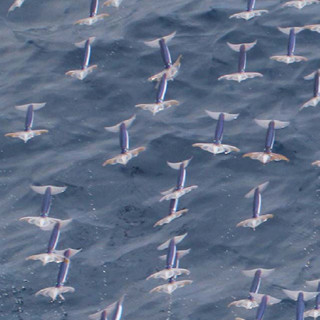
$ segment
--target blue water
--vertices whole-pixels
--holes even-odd
[[[170,237],[188,232],[188,237],[177,247],[192,250],[181,262],[181,266],[190,269],[193,284],[173,293],[172,319],[232,319],[237,316],[252,320],[256,311],[226,307],[234,299],[246,298],[251,280],[242,275],[241,270],[259,267],[276,268],[275,272],[263,281],[260,291],[286,300],[267,309],[265,319],[293,319],[295,315],[294,303],[286,298],[280,289],[307,290],[304,281],[319,278],[319,170],[310,164],[319,158],[319,110],[311,107],[298,113],[298,108],[312,96],[313,83],[302,78],[319,67],[320,34],[305,31],[297,35],[296,54],[308,57],[309,61],[288,65],[269,60],[269,56],[286,53],[287,36],[276,30],[277,26],[298,26],[318,22],[320,6],[313,5],[300,10],[280,7],[279,1],[257,1],[256,9],[268,9],[269,13],[248,22],[230,19],[230,15],[246,8],[246,1],[190,0],[124,0],[119,9],[100,9],[110,13],[110,17],[90,27],[75,26],[74,22],[88,15],[90,2],[86,0],[26,0],[22,7],[7,15],[11,0],[2,0],[0,4],[0,78],[1,146],[0,171],[1,175],[0,288],[0,317],[7,319],[83,319],[126,294],[123,319],[167,319],[168,295],[147,293],[162,281],[144,279],[164,267],[156,247]],[[59,247],[83,248],[72,260],[67,284],[76,288],[75,293],[65,295],[66,301],[50,303],[48,298],[33,296],[41,288],[55,285],[59,265],[52,264],[42,267],[40,262],[24,261],[27,256],[45,251],[50,234],[18,220],[22,217],[40,214],[41,197],[30,189],[31,184],[68,186],[66,192],[54,197],[50,216],[63,219],[72,218],[73,222],[62,232]],[[163,68],[159,50],[146,47],[143,42],[175,31],[178,35],[168,44],[174,61],[182,53],[182,65],[176,80],[169,82],[166,98],[179,100],[181,105],[162,112],[153,117],[150,113],[134,108],[136,104],[154,102],[156,90],[146,79]],[[175,185],[177,172],[167,166],[165,161],[180,161],[193,156],[188,170],[187,185],[197,184],[200,188],[181,198],[180,207],[190,208],[188,214],[161,228],[153,228],[153,224],[168,213],[168,202],[159,202],[160,192]],[[265,131],[252,121],[256,118],[292,121],[290,126],[276,132],[275,152],[285,154],[291,161],[263,165],[256,161],[242,158],[243,153],[263,150]],[[214,156],[190,145],[196,142],[210,142],[217,123],[206,115],[206,110],[240,113],[239,119],[225,124],[224,142],[241,148],[240,154]],[[137,112],[137,119],[129,130],[131,147],[145,146],[147,150],[124,166],[101,167],[101,163],[119,153],[118,136],[104,130],[103,126],[111,126],[130,117]],[[223,74],[236,72],[238,54],[229,49],[225,42],[250,42],[255,40],[259,43],[248,53],[247,70],[260,72],[265,76],[239,83],[216,80]],[[262,195],[262,213],[274,213],[274,218],[261,225],[256,231],[235,227],[236,223],[251,216],[251,200],[243,197],[250,189],[268,179],[270,186]],[[14,109],[14,105],[47,101],[46,107],[35,112],[34,129],[48,129],[49,133],[33,139],[26,144],[19,140],[3,137],[5,133],[23,129],[24,114]],[[80,68],[83,52],[72,44],[91,36],[98,37],[92,46],[91,62],[99,67],[82,82],[64,75],[67,70]]]

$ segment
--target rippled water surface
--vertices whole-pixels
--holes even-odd
[[[319,170],[310,164],[320,158],[319,108],[309,108],[298,113],[298,107],[312,96],[313,83],[302,78],[319,67],[319,34],[307,31],[297,34],[296,54],[308,57],[309,61],[288,65],[269,60],[270,55],[286,54],[287,36],[277,30],[277,26],[297,26],[319,22],[320,6],[314,5],[301,10],[281,7],[279,1],[257,1],[257,8],[268,9],[269,13],[248,22],[230,19],[230,15],[246,8],[246,2],[235,0],[124,0],[120,8],[100,9],[110,13],[110,17],[90,27],[73,25],[75,21],[89,15],[89,0],[27,0],[22,7],[7,15],[11,0],[1,0],[0,5],[0,110],[1,114],[0,155],[1,190],[0,275],[0,317],[7,319],[83,319],[126,294],[123,319],[167,319],[169,297],[163,294],[149,294],[149,290],[163,282],[144,278],[165,266],[158,258],[157,246],[172,236],[188,232],[188,237],[177,247],[192,250],[181,262],[181,267],[190,268],[193,284],[175,292],[172,299],[172,319],[232,319],[237,316],[252,320],[256,311],[226,307],[234,299],[246,298],[251,280],[242,275],[241,270],[259,267],[276,268],[276,272],[262,282],[261,291],[286,300],[266,310],[265,319],[291,319],[295,317],[294,303],[285,298],[280,288],[296,290],[305,288],[305,280],[319,278]],[[45,251],[50,234],[20,221],[20,217],[40,214],[41,196],[29,189],[31,184],[51,184],[68,186],[66,192],[54,197],[50,216],[74,221],[61,233],[59,248],[82,248],[82,252],[73,258],[67,283],[75,288],[75,294],[65,294],[66,301],[50,303],[48,298],[33,296],[38,290],[55,284],[59,266],[53,263],[42,267],[40,262],[25,261],[26,256]],[[144,46],[143,42],[175,31],[178,35],[168,44],[174,61],[182,53],[182,65],[176,80],[168,84],[167,99],[178,99],[181,105],[162,112],[153,117],[150,113],[134,108],[135,104],[154,102],[156,90],[146,79],[163,68],[159,50]],[[168,202],[159,202],[160,192],[175,185],[177,172],[166,166],[166,161],[180,161],[193,156],[188,168],[187,185],[196,184],[200,188],[181,198],[180,207],[190,208],[186,215],[161,228],[153,228],[153,224],[168,213]],[[286,155],[291,161],[263,165],[256,161],[242,158],[242,153],[263,150],[265,131],[252,121],[256,118],[290,120],[290,126],[276,132],[275,152]],[[208,142],[213,138],[216,122],[206,115],[205,110],[240,113],[239,119],[225,124],[224,142],[240,147],[241,153],[215,156],[191,146],[196,142]],[[119,152],[118,135],[104,131],[104,126],[110,126],[130,117],[137,112],[137,119],[129,130],[131,147],[145,146],[146,150],[125,166],[100,166],[105,161]],[[14,105],[47,101],[46,107],[35,113],[34,128],[48,129],[50,133],[32,139],[26,145],[20,140],[4,137],[5,133],[23,129],[24,114],[14,109]],[[216,80],[221,74],[236,72],[238,55],[227,46],[226,42],[240,43],[255,41],[259,43],[248,53],[247,70],[260,72],[265,76],[239,83]],[[262,213],[274,213],[274,218],[263,224],[256,231],[235,227],[239,221],[251,217],[252,201],[243,197],[249,189],[267,180],[271,182],[262,196]],[[98,37],[92,46],[91,62],[99,67],[82,82],[65,76],[67,70],[80,68],[83,51],[72,44],[90,36]]]

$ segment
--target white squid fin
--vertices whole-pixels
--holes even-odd
[[[292,1],[289,1],[283,4],[282,7],[294,7],[298,9],[301,9],[308,5],[314,4],[315,3],[319,3],[319,0],[296,0]]]
[[[155,273],[146,278],[146,280],[153,279],[162,279],[167,280],[170,278],[182,275],[183,274],[189,275],[190,273],[190,271],[186,269],[178,268],[173,268],[169,269],[165,269]]]
[[[313,317],[315,319],[320,316],[320,309],[312,309],[304,312],[304,316],[305,318],[308,317]]]
[[[5,134],[6,137],[18,138],[24,141],[25,143],[34,137],[48,132],[48,130],[42,129],[40,130],[34,130],[22,131],[10,133]]]
[[[67,75],[77,79],[82,80],[86,78],[88,74],[92,73],[94,69],[95,69],[99,66],[95,65],[92,65],[84,69],[75,70],[71,70],[65,73]]]
[[[145,44],[150,47],[155,48],[159,47],[159,42],[162,38],[167,44],[170,40],[172,40],[176,34],[176,31],[175,31],[170,34],[166,36],[161,37],[154,40],[148,41],[144,41]]]
[[[249,198],[253,197],[256,189],[258,188],[260,193],[264,191],[267,187],[269,183],[269,181],[267,181],[263,183],[258,186],[251,189],[245,196],[245,198]]]
[[[60,287],[51,287],[45,288],[39,291],[35,294],[36,296],[41,295],[48,297],[49,297],[53,300],[51,301],[55,301],[58,295],[62,300],[65,300],[62,294],[65,293],[69,292],[73,292],[76,290],[72,287],[68,287],[62,286]]]
[[[129,128],[136,118],[136,117],[135,113],[132,117],[126,120],[122,121],[119,123],[113,126],[108,127],[104,127],[104,129],[110,132],[118,133],[116,132],[118,132],[121,125],[122,124],[124,123],[127,129],[128,128]]]
[[[157,250],[162,250],[167,249],[170,243],[171,239],[171,238],[165,242],[159,246],[158,245]],[[173,237],[173,238],[175,242],[175,244],[177,244],[181,242],[187,235],[187,233],[184,234],[179,236],[177,236]]]
[[[130,160],[135,157],[138,156],[139,153],[145,151],[146,148],[144,147],[138,147],[138,148],[131,150],[130,150],[123,154],[120,154],[113,158],[107,160],[101,165],[105,166],[110,164],[112,165],[119,164],[126,165],[129,161]]]
[[[190,253],[191,249],[188,249],[184,250],[178,250],[177,253],[179,259],[183,258],[185,256]],[[159,256],[159,259],[163,261],[166,261],[167,255],[161,255],[163,256]]]
[[[237,52],[239,52],[242,45],[243,45],[245,46],[245,50],[248,51],[256,45],[257,41],[256,39],[255,41],[250,43],[246,43],[234,44],[227,42],[227,45],[233,50]]]
[[[110,15],[105,13],[103,14],[97,15],[93,17],[90,17],[82,19],[76,21],[75,24],[84,25],[91,25],[109,16]]]
[[[187,187],[177,190],[174,191],[163,196],[159,201],[162,202],[164,200],[178,199],[179,198],[195,189],[199,188],[198,187],[197,185],[194,185]]]
[[[183,215],[183,214],[188,212],[188,209],[184,209],[177,211],[161,219],[155,223],[153,227],[161,226],[165,224],[167,224],[171,222],[179,217]]]
[[[169,101],[158,102],[160,103],[146,104],[139,104],[134,106],[143,109],[149,111],[154,115],[159,112],[165,109],[169,108],[173,106],[176,106],[180,104],[179,101],[175,100],[167,100]]]
[[[320,101],[320,96],[316,96],[318,97],[314,97],[310,99],[302,105],[299,109],[300,111],[305,108],[312,106],[312,107],[316,107]]]
[[[84,41],[77,42],[76,41],[75,46],[79,48],[84,48],[87,41],[88,40],[82,40]],[[96,37],[89,37],[88,39],[90,44],[91,44],[95,41]]]
[[[30,185],[31,189],[37,193],[42,194],[42,195],[45,194],[47,188],[49,188],[51,189],[51,193],[52,195],[56,195],[64,192],[64,191],[68,188],[64,186],[64,187],[53,186],[51,185],[38,186]]]
[[[312,163],[311,165],[320,167],[320,160],[317,160],[313,162]]]
[[[15,0],[8,10],[8,14],[17,8],[21,7],[25,0]]]
[[[250,277],[254,277],[254,276],[256,272],[256,271],[260,270],[261,272],[261,277],[263,277],[263,278],[268,276],[273,272],[274,272],[275,269],[274,268],[270,269],[258,268],[254,269],[248,270],[242,270],[242,272],[245,276]]]
[[[73,257],[74,256],[78,253],[82,251],[82,249],[78,249],[66,248],[68,249],[58,250],[54,250],[53,253],[59,255],[63,257],[66,250],[69,250],[69,258]]]
[[[26,260],[37,260],[41,261],[43,265],[46,265],[47,263],[54,262],[59,263],[63,262],[64,258],[64,256],[59,254],[53,253],[45,253],[41,254],[38,254],[27,257]]]
[[[21,105],[15,106],[16,109],[22,111],[27,111],[28,108],[31,104],[33,108],[33,112],[34,111],[38,110],[42,108],[46,105],[46,102],[42,102],[44,103],[32,103]]]
[[[286,127],[291,123],[288,121],[272,120],[273,119],[267,120],[254,119],[255,123],[259,125],[260,127],[264,128],[268,128],[270,122],[273,121],[274,121],[274,128],[277,129],[281,129]]]
[[[161,192],[159,192],[163,195],[171,194],[174,190],[177,190],[175,189],[177,188],[173,187],[169,189]]]
[[[183,164],[185,169],[189,164],[192,159],[193,158],[189,158],[189,159],[181,161],[182,162],[177,162],[175,163],[167,161],[167,165],[171,168],[177,170],[181,169],[180,168],[180,165]]]
[[[278,299],[268,295],[266,295],[268,297],[267,301],[267,305],[271,305],[276,304],[281,302],[281,299]],[[265,294],[251,293],[250,294],[254,299],[255,300],[259,303],[260,303],[262,299],[265,295]]]
[[[181,288],[187,285],[192,283],[194,281],[188,280],[184,280],[182,281],[177,281],[156,287],[151,290],[150,293],[157,292],[161,292],[169,294],[172,294],[176,289]]]
[[[243,155],[244,159],[246,157],[248,157],[254,160],[258,160],[262,163],[265,164],[272,161],[279,161],[283,160],[285,161],[289,161],[289,159],[283,155],[274,153],[258,152],[250,152],[252,153],[247,153]]]
[[[289,298],[294,300],[297,301],[299,293],[303,293],[304,302],[312,299],[316,297],[319,293],[320,292],[311,292],[299,291],[295,291],[284,289],[282,289],[282,290]]]
[[[317,70],[311,73],[306,76],[304,76],[304,79],[307,80],[313,80],[316,73],[319,72],[320,72],[320,69],[317,69]]]
[[[260,73],[254,72],[241,72],[239,73],[227,74],[219,77],[218,80],[223,80],[223,79],[227,80],[231,80],[239,82],[239,83],[245,80],[257,77],[262,77],[264,76]]]
[[[278,56],[273,56],[269,58],[272,60],[276,60],[274,61],[282,62],[288,64],[289,64],[296,62],[307,61],[309,60],[305,57],[301,56],[290,55],[292,56],[284,55],[280,55]]]
[[[237,307],[242,307],[249,310],[255,308],[259,306],[259,304],[254,300],[247,299],[244,299],[240,300],[234,301],[228,304],[228,307],[234,306]]]
[[[312,25],[307,25],[304,27],[307,31],[308,30],[320,33],[320,24],[314,24]],[[320,3],[319,1],[318,3]]]
[[[181,61],[182,55],[179,55],[179,56],[172,66],[170,68],[166,69],[148,78],[148,81],[160,81],[163,75],[166,74],[167,80],[173,80],[176,76],[177,75],[181,65]]]
[[[239,114],[234,114],[223,112],[214,112],[207,110],[204,111],[212,118],[216,120],[218,120],[221,113],[225,114],[224,115],[224,119],[225,121],[229,121],[234,120],[238,118]]]
[[[49,231],[53,229],[56,223],[60,222],[61,227],[63,227],[70,223],[73,220],[71,219],[63,220],[54,218],[37,216],[39,217],[23,217],[18,220],[23,221],[25,221],[29,223],[29,224],[33,224],[42,229],[43,230]]]
[[[297,34],[302,31],[305,30],[305,27],[278,27],[278,30],[283,33],[287,35],[289,35],[292,28],[293,30],[294,28],[295,33]]]
[[[306,284],[313,287],[317,287],[320,282],[320,279],[315,279],[317,280],[306,281]]]
[[[177,250],[177,255],[180,260],[182,258],[190,253],[191,249],[188,249],[184,250]]]
[[[255,218],[252,218],[244,220],[240,222],[235,226],[237,227],[250,227],[254,229],[264,222],[271,218],[273,218],[273,214],[264,214],[266,215],[261,215]]]
[[[268,13],[268,10],[253,10],[251,11],[247,11],[236,13],[230,16],[229,18],[233,18],[249,20],[255,17],[260,16],[264,13]]]
[[[207,151],[213,154],[218,154],[223,153],[227,154],[233,151],[238,152],[241,150],[237,148],[237,147],[225,144],[211,143],[196,143],[191,146],[195,147],[199,147],[203,150]]]

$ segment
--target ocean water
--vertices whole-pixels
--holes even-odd
[[[319,239],[319,169],[310,164],[320,158],[319,110],[312,107],[299,112],[299,107],[313,95],[313,81],[305,81],[302,77],[318,68],[320,35],[314,32],[305,31],[297,35],[296,54],[306,56],[310,61],[287,65],[270,60],[269,56],[286,53],[288,37],[277,30],[278,26],[297,26],[319,22],[320,5],[312,5],[303,9],[283,8],[278,0],[257,1],[256,9],[268,9],[269,13],[249,21],[229,19],[229,15],[246,9],[246,1],[224,0],[124,0],[120,8],[101,8],[100,12],[110,12],[110,17],[90,27],[73,25],[75,21],[88,16],[90,0],[26,0],[22,7],[7,15],[11,0],[1,0],[0,5],[0,110],[1,114],[0,155],[1,214],[0,219],[0,318],[8,319],[87,319],[88,315],[110,304],[125,293],[123,319],[212,319],[227,320],[237,316],[252,320],[256,311],[226,307],[235,299],[246,298],[252,280],[242,275],[241,270],[259,267],[276,269],[274,273],[262,281],[260,292],[284,299],[280,304],[267,308],[265,319],[292,319],[296,316],[294,303],[285,297],[280,289],[307,290],[305,280],[320,278]],[[72,259],[67,284],[75,288],[75,293],[65,295],[66,301],[50,303],[48,298],[33,296],[39,289],[55,285],[59,267],[55,263],[42,267],[41,262],[25,261],[26,256],[45,251],[50,234],[18,219],[39,214],[42,198],[30,189],[31,184],[68,186],[66,193],[54,196],[50,216],[63,219],[72,218],[73,222],[62,231],[59,248],[82,248],[82,252]],[[149,290],[164,282],[144,279],[165,266],[158,258],[157,246],[171,237],[185,233],[189,235],[178,245],[179,249],[191,248],[191,253],[181,260],[181,267],[190,269],[192,284],[173,293],[171,309],[172,314],[168,314],[169,297],[164,294],[149,294]],[[183,54],[181,69],[176,79],[168,83],[167,98],[179,100],[181,104],[156,115],[134,108],[136,104],[154,102],[156,90],[147,78],[163,69],[159,50],[146,47],[143,42],[175,31],[178,35],[168,44],[173,60]],[[167,166],[166,161],[176,162],[193,157],[187,171],[187,185],[197,184],[199,188],[180,199],[180,207],[190,209],[186,215],[161,228],[153,228],[153,224],[168,213],[169,202],[159,202],[160,192],[175,185],[177,172]],[[286,155],[291,161],[263,165],[257,161],[242,158],[243,153],[263,150],[266,130],[253,123],[254,118],[288,120],[291,126],[276,132],[275,152]],[[213,138],[216,122],[206,115],[206,110],[240,113],[239,119],[225,124],[224,142],[239,147],[241,153],[215,156],[191,146],[196,142],[209,142]],[[103,162],[119,153],[118,135],[105,131],[103,126],[111,126],[135,114],[137,118],[129,130],[131,147],[145,146],[147,150],[124,166],[101,166]],[[238,55],[225,44],[255,41],[259,43],[248,53],[247,70],[263,73],[263,77],[238,83],[217,80],[219,76],[236,71]],[[25,114],[14,109],[14,105],[45,101],[48,105],[35,113],[34,129],[49,129],[48,133],[24,143],[20,140],[4,137],[5,133],[23,129]],[[252,200],[243,197],[253,187],[267,180],[271,182],[262,195],[262,213],[273,213],[275,217],[254,230],[236,227],[236,223],[251,216]],[[91,36],[98,37],[92,46],[91,62],[99,67],[82,82],[65,76],[65,71],[80,68],[84,51],[72,45]],[[313,300],[306,306],[313,307]]]

